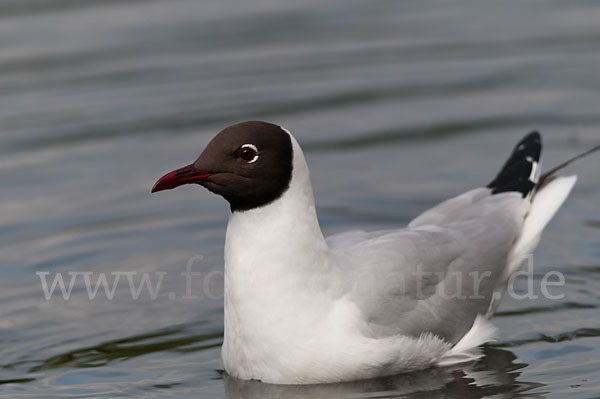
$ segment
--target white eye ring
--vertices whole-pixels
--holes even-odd
[[[251,144],[247,143],[249,144],[243,144],[240,148],[240,153],[245,149],[251,149],[254,153],[254,157],[250,160],[246,160],[240,157],[243,161],[249,164],[256,162],[259,158],[260,153],[259,155],[258,149],[255,145]]]

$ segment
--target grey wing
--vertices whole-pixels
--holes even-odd
[[[373,336],[379,337],[400,334],[416,336],[429,331],[453,343],[458,342],[471,327],[478,314],[485,315],[492,299],[492,295],[505,268],[510,251],[520,232],[529,204],[517,193],[505,193],[491,196],[489,189],[477,189],[447,201],[417,217],[407,229],[375,232],[351,232],[330,237],[327,242],[339,265],[340,280],[345,282],[348,294],[363,313]]]

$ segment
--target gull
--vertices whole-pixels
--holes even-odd
[[[224,336],[222,359],[226,372],[234,378],[280,384],[305,384],[326,383],[373,378],[468,361],[481,356],[477,347],[495,338],[496,330],[489,320],[496,309],[511,277],[537,245],[543,230],[565,200],[576,182],[576,176],[557,177],[554,173],[583,154],[540,176],[541,136],[536,132],[530,133],[519,142],[499,173],[487,186],[473,189],[443,202],[419,215],[404,228],[379,231],[348,231],[325,238],[319,226],[308,166],[300,146],[290,132],[281,126],[261,121],[247,121],[225,128],[212,139],[194,163],[169,173],[158,180],[151,191],[156,192],[192,183],[200,185],[228,201],[231,211],[227,227],[224,254]]]

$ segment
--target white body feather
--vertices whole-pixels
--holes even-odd
[[[445,202],[417,217],[406,229],[373,233],[349,232],[325,239],[319,227],[308,169],[299,145],[293,138],[294,170],[289,189],[277,200],[267,206],[232,214],[228,225],[225,250],[225,333],[222,357],[225,368],[230,375],[243,379],[255,379],[270,383],[299,384],[344,381],[396,374],[435,365],[468,360],[478,355],[473,349],[493,337],[495,331],[483,315],[488,311],[493,293],[503,289],[506,279],[518,266],[516,259],[534,248],[544,227],[565,199],[575,182],[575,177],[555,179],[536,195],[532,204],[518,193],[491,194],[488,188],[475,189]],[[464,273],[490,271],[490,279],[481,288],[481,299],[444,298],[440,291],[453,283],[448,273],[453,271]],[[419,267],[421,272],[442,273],[425,284],[422,298],[415,290],[415,272]]]

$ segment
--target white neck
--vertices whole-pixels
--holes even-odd
[[[245,211],[236,211],[231,214],[228,225],[225,248],[225,274],[247,272],[255,275],[263,272],[270,273],[280,269],[285,270],[295,267],[319,267],[312,262],[300,262],[303,258],[308,260],[315,253],[322,255],[328,249],[318,223],[308,167],[301,149],[291,134],[293,149],[293,172],[289,187],[280,198],[265,206]],[[292,259],[295,265],[289,264]]]

